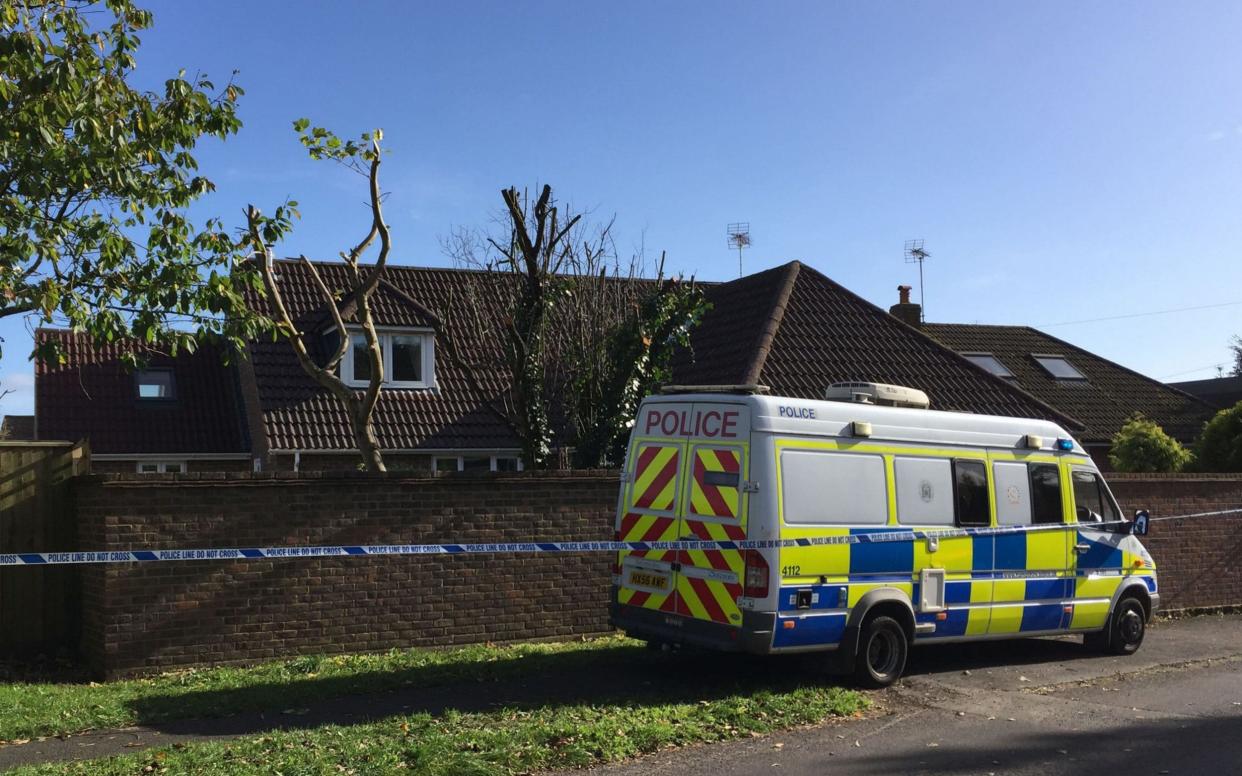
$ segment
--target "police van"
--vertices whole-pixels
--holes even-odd
[[[830,665],[852,673],[866,686],[888,686],[902,674],[911,644],[1082,633],[1087,645],[1121,655],[1137,651],[1159,599],[1155,564],[1135,534],[1146,533],[1146,515],[1126,521],[1090,456],[1062,427],[1046,421],[930,410],[923,392],[897,386],[847,382],[829,387],[825,401],[772,397],[761,386],[671,389],[642,401],[629,442],[616,521],[616,539],[639,544],[618,554],[610,614],[614,625],[655,646],[683,644],[756,653],[825,652]],[[664,549],[658,543],[695,542]]]

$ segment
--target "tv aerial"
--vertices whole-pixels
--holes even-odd
[[[749,248],[752,244],[750,232],[750,224],[747,222],[728,223],[727,230],[728,235],[727,239],[729,248],[737,250],[739,259],[739,277],[742,277],[743,271],[742,257],[744,249]]]
[[[919,288],[920,320],[926,322],[926,314],[923,263],[931,254],[925,248],[924,239],[905,240],[904,249],[904,256],[906,264],[917,263],[919,271]]]

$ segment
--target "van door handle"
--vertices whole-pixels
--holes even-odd
[[[1085,553],[1091,549],[1091,545],[1088,543],[1077,543],[1074,548],[1076,552],[1081,553]]]

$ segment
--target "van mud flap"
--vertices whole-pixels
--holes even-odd
[[[738,627],[631,606],[618,603],[614,597],[610,605],[610,622],[633,638],[696,646],[717,650],[761,654],[770,653],[776,617],[773,613],[743,611],[742,626]]]

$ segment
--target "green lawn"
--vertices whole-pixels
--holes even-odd
[[[211,717],[273,708],[275,696],[280,709],[296,707],[336,697],[412,687],[429,687],[464,680],[491,681],[543,671],[574,668],[600,661],[627,663],[651,659],[637,642],[615,636],[584,641],[511,645],[502,647],[480,645],[444,650],[396,650],[380,654],[299,657],[245,668],[226,667],[174,672],[152,677],[103,683],[17,683],[0,685],[0,742],[181,719]]]
[[[450,712],[438,717],[422,714],[349,727],[327,726],[311,730],[252,736],[229,743],[210,743],[149,751],[113,758],[13,770],[14,775],[71,774],[106,776],[150,772],[209,776],[239,774],[524,774],[536,770],[579,766],[614,761],[675,746],[726,740],[857,713],[867,702],[857,693],[837,688],[810,686],[788,691],[732,695],[710,701],[649,705],[584,705],[470,714]]]
[[[407,687],[460,686],[461,707],[440,714],[412,713],[358,725],[327,725],[298,730],[247,735],[239,739],[140,752],[126,756],[16,770],[20,774],[124,774],[147,773],[219,774],[272,773],[295,774],[385,773],[444,774],[510,774],[612,761],[673,746],[736,738],[858,713],[868,705],[864,695],[832,685],[799,661],[724,655],[660,655],[628,639],[616,637],[567,643],[464,648],[444,651],[411,650],[379,655],[303,658],[243,669],[221,668],[99,685],[22,684],[0,687],[0,729],[7,740],[147,722],[220,715],[247,710],[283,710],[349,694]],[[497,681],[538,688],[537,701],[499,710],[487,702]]]

